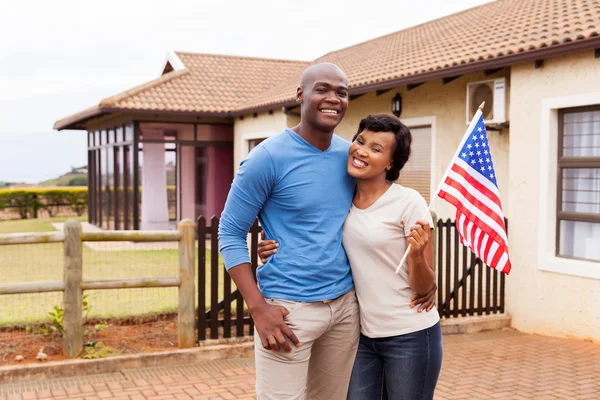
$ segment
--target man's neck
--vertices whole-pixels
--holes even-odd
[[[330,147],[333,135],[333,131],[326,131],[315,129],[315,128],[301,122],[301,123],[293,128],[291,128],[310,144],[321,151],[326,151]]]

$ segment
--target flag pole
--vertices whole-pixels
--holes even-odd
[[[485,105],[485,101],[480,104],[480,105],[464,135],[460,143],[456,152],[442,178],[435,193],[432,195],[430,203],[427,210],[424,215],[422,219],[425,219],[430,212],[434,202],[438,195],[444,182],[449,174],[450,170],[453,160],[457,158],[461,149],[468,138],[468,137],[474,128],[479,118],[483,111]],[[412,245],[409,244],[395,272],[398,275],[402,266],[409,254]]]

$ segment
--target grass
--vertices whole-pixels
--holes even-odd
[[[178,250],[95,251],[84,245],[83,250],[83,279],[108,279],[174,276],[178,275]],[[155,314],[177,310],[178,296],[178,288],[148,288],[142,289],[95,290],[86,291],[90,305],[89,317],[119,317]],[[61,243],[46,244],[0,246],[0,283],[57,280],[63,279],[63,247]],[[12,324],[37,322],[49,319],[47,313],[56,305],[62,305],[62,293],[37,293],[35,294],[5,295],[0,296],[0,324]],[[68,218],[53,218],[32,220],[4,221],[0,222],[0,233],[33,232],[54,231],[51,222],[62,222]],[[224,295],[222,286],[224,270],[221,266],[219,280],[219,299]],[[210,304],[210,288],[206,288],[205,300]],[[206,252],[207,266],[210,261],[210,250]],[[210,271],[207,267],[206,279],[210,283]]]
[[[73,218],[83,222],[88,220],[86,215],[81,217],[59,217],[48,219],[32,219],[20,220],[0,221],[0,234],[9,233],[34,232],[49,232],[56,231],[50,223],[63,222],[68,219]]]

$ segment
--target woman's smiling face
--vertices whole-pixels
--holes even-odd
[[[347,168],[350,175],[357,179],[368,180],[383,174],[385,176],[386,172],[391,168],[393,156],[396,144],[395,136],[393,132],[374,132],[365,130],[358,134],[356,138],[352,143],[350,147]]]

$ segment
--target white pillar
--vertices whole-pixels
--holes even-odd
[[[141,225],[141,230],[167,230],[169,227],[169,221],[167,195],[167,188],[165,164],[165,153],[164,144],[148,143],[143,143],[142,189],[141,198],[142,198]]]

